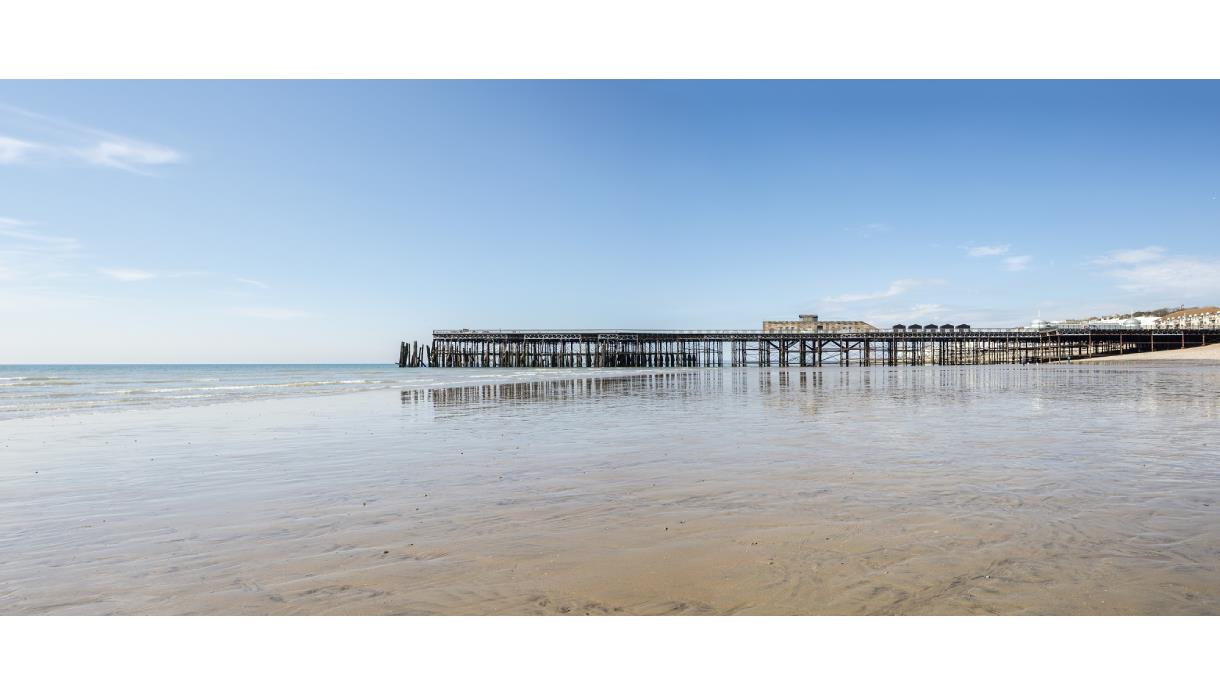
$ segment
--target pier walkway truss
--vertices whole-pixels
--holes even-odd
[[[775,366],[779,367],[1020,364],[1058,362],[1082,358],[1171,350],[1220,343],[1220,329],[1054,329],[1050,330],[920,329],[847,332],[781,333],[741,330],[434,330],[431,343],[400,343],[399,367],[514,367],[518,368]]]

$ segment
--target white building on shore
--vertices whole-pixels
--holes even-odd
[[[1128,330],[1149,329],[1160,327],[1159,318],[1151,315],[1139,315],[1128,317],[1108,317],[1089,319],[1071,319],[1047,321],[1039,317],[1031,323],[1030,328],[1035,330],[1062,329],[1124,329]]]
[[[1157,322],[1156,327],[1172,329],[1193,329],[1220,328],[1220,308],[1214,306],[1204,307],[1180,310],[1162,317]]]
[[[1062,323],[1073,323],[1081,326],[1098,328],[1123,329],[1150,329],[1157,325],[1158,318],[1154,316],[1134,316],[1125,318],[1111,317],[1081,321],[1066,321]]]

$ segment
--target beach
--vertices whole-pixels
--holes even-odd
[[[1214,614],[1220,611],[1220,434],[1219,374],[1208,366],[1134,365],[665,370],[611,374],[564,370],[527,374],[507,370],[416,370],[438,385],[228,400],[193,407],[151,403],[1,420],[0,614]],[[319,373],[308,381],[350,380]]]
[[[1134,361],[1183,361],[1220,362],[1220,344],[1197,347],[1122,355],[1088,358],[1075,361],[1086,362],[1121,361],[1125,362]]]

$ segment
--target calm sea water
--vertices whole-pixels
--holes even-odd
[[[112,365],[0,366],[0,420],[17,417],[208,404],[319,394],[332,394],[392,388],[431,388],[483,382],[521,382],[555,377],[554,372],[524,369],[504,370],[464,369],[400,369],[393,365]],[[595,374],[612,373],[608,370],[594,370]]]
[[[679,370],[399,370],[394,367],[7,367],[13,402],[0,429],[0,614],[120,613],[129,614],[1218,614],[1220,598],[1220,367],[1178,364]]]

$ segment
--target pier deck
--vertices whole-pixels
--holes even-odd
[[[1041,363],[1184,348],[1220,343],[1220,330],[1079,329],[1081,330],[945,330],[791,333],[775,333],[746,330],[681,331],[650,330],[434,330],[432,344],[400,343],[399,367],[507,367],[530,368],[631,367],[813,366],[961,365]]]

